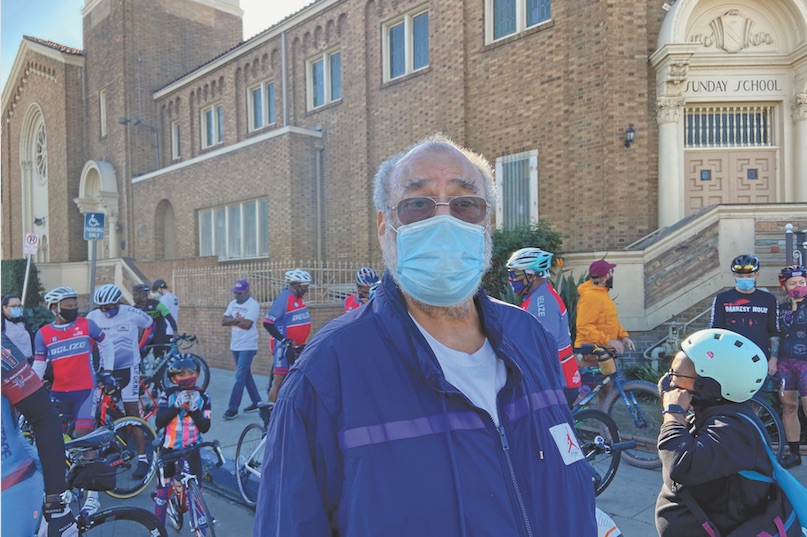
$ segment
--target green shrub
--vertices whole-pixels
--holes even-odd
[[[21,296],[23,289],[25,275],[26,263],[26,259],[16,259],[12,260],[2,260],[2,293],[3,295],[11,293]],[[27,292],[23,302],[27,308],[33,308],[40,305],[43,300],[44,289],[40,281],[37,268],[35,264],[31,263]]]
[[[554,286],[566,305],[568,314],[568,319],[572,344],[574,344],[576,337],[576,321],[577,305],[579,298],[577,287],[587,279],[587,274],[582,274],[576,282],[571,271],[567,272],[562,270],[562,259],[561,262],[561,271],[559,271],[554,282]]]

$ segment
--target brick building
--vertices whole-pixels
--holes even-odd
[[[239,0],[86,0],[83,10],[84,48],[78,51],[36,38],[24,38],[2,98],[3,257],[21,257],[21,236],[28,231],[43,235],[39,262],[62,264],[87,260],[89,251],[81,236],[82,212],[105,212],[107,232],[98,254],[101,259],[133,258],[138,264],[212,256],[221,263],[259,259],[371,260],[379,258],[371,186],[373,174],[385,157],[437,130],[485,155],[496,166],[498,227],[545,219],[563,234],[566,252],[579,252],[580,265],[603,252],[627,251],[647,235],[677,226],[713,205],[763,207],[742,212],[742,218],[805,225],[803,211],[807,196],[807,2],[803,0],[619,0],[611,2],[559,0],[373,1],[319,0],[249,40],[242,42]],[[757,249],[761,243],[753,232],[731,246]],[[677,309],[683,311],[704,297],[687,297]],[[739,212],[720,210],[720,218],[737,219]],[[642,308],[652,306],[642,293]]]

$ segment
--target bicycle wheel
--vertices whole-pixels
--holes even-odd
[[[150,512],[140,508],[122,506],[103,510],[89,517],[79,528],[79,535],[87,537],[167,537],[168,535],[163,524]]]
[[[603,412],[595,409],[586,409],[573,415],[577,439],[587,461],[593,472],[593,481],[595,489],[595,495],[601,494],[608,486],[615,476],[620,460],[618,453],[611,451],[610,446],[620,442],[619,432],[613,419]]]
[[[647,469],[661,467],[657,446],[658,437],[663,416],[660,397],[657,386],[647,381],[634,380],[626,382],[620,386],[616,384],[606,399],[605,406],[606,412],[616,423],[622,441],[634,440],[638,444],[633,448],[622,450],[622,457],[631,465]],[[623,391],[625,399],[621,396]]]
[[[194,513],[190,515],[191,524],[195,521],[195,534],[199,537],[215,537],[215,528],[214,530],[215,521],[207,505],[199,485],[195,480],[188,481],[187,492],[188,509]]]
[[[260,424],[250,423],[242,432],[238,442],[236,453],[236,475],[241,496],[248,505],[254,507],[256,503],[263,457],[265,430]]]
[[[768,435],[769,443],[772,452],[780,459],[784,456],[786,443],[783,424],[779,416],[770,404],[764,397],[757,393],[750,401],[750,405],[755,414],[760,418]]]
[[[179,505],[179,500],[176,494],[172,490],[166,508],[166,519],[177,532],[182,529],[184,523],[183,510],[183,506]]]
[[[156,436],[154,429],[145,421],[137,417],[125,417],[113,422],[113,428],[116,433],[115,441],[120,445],[121,449],[129,455],[130,459],[117,467],[116,476],[116,488],[106,493],[112,497],[125,499],[130,498],[138,494],[148,486],[155,474],[157,461],[154,443]],[[138,464],[139,447],[141,445],[148,462],[148,469],[144,477],[134,477]]]
[[[181,353],[185,356],[191,357],[197,365],[199,369],[199,375],[196,382],[196,385],[206,391],[210,381],[210,368],[206,361],[201,357],[195,354],[189,353]],[[165,388],[172,385],[168,378],[168,368],[166,367],[163,372],[162,383]]]

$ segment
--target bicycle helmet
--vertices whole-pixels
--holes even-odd
[[[113,305],[118,303],[122,298],[122,292],[118,286],[113,284],[104,284],[95,291],[93,300],[95,304],[99,306],[106,305]]]
[[[694,384],[703,400],[716,400],[721,398],[738,403],[749,400],[762,386],[766,380],[768,364],[764,352],[755,344],[743,336],[725,329],[708,329],[700,331],[685,339],[681,346],[683,352],[693,361],[698,377]]]
[[[740,274],[748,274],[758,272],[760,267],[759,259],[756,256],[748,254],[744,254],[737,257],[732,261],[731,266],[732,272]]]
[[[160,289],[165,288],[167,288],[167,285],[164,279],[157,279],[152,283],[151,290],[156,292]]]
[[[798,265],[792,265],[783,268],[780,272],[778,277],[779,285],[783,286],[788,279],[794,277],[800,276],[803,277],[807,277],[807,270],[804,266]]]
[[[534,274],[540,277],[545,277],[549,272],[552,262],[553,254],[542,250],[538,248],[529,247],[518,250],[512,254],[506,265],[509,270],[522,270],[529,274]]]
[[[132,290],[133,294],[140,293],[144,293],[149,294],[150,290],[149,286],[141,283],[139,284],[135,284],[132,288]]]
[[[59,304],[63,300],[69,298],[77,298],[78,296],[77,292],[72,288],[65,286],[60,286],[47,293],[43,298],[48,306]]]
[[[356,274],[356,282],[357,286],[371,286],[379,281],[380,277],[376,271],[370,267],[362,267]]]
[[[172,384],[181,388],[189,389],[195,386],[196,379],[200,372],[199,364],[190,355],[184,354],[178,354],[169,364],[167,374],[169,380]],[[195,376],[186,380],[180,384],[175,381],[174,377],[182,373],[186,373],[191,372],[195,374]]]
[[[310,274],[306,271],[299,269],[295,269],[285,273],[285,279],[286,283],[295,283],[310,284],[312,281]]]

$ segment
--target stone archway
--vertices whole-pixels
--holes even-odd
[[[807,145],[807,50],[804,43],[807,32],[807,5],[798,0],[782,0],[778,2],[761,2],[750,0],[677,0],[665,17],[660,30],[656,50],[649,60],[656,73],[656,105],[659,130],[658,166],[659,174],[659,227],[671,226],[687,214],[687,170],[684,163],[693,161],[693,151],[716,149],[710,138],[708,145],[693,150],[687,138],[691,133],[685,125],[685,114],[693,107],[697,107],[696,117],[708,123],[712,132],[727,128],[724,120],[736,107],[763,107],[772,110],[773,129],[770,134],[775,140],[767,158],[776,168],[771,190],[775,202],[807,201],[807,157],[803,148]],[[711,175],[705,170],[695,176],[709,182]],[[739,112],[737,118],[749,117],[746,112]],[[717,195],[717,203],[730,202]],[[736,150],[726,158],[736,158]],[[740,144],[740,152],[749,145]]]
[[[160,201],[155,212],[154,229],[154,255],[156,259],[173,259],[177,258],[176,234],[176,225],[174,209],[170,201],[164,199]]]
[[[43,113],[38,104],[34,103],[28,108],[22,127],[20,139],[20,151],[19,155],[21,172],[22,212],[22,219],[23,231],[27,233],[36,233],[45,238],[49,235],[49,200],[48,175],[47,132]],[[49,261],[49,247],[47,242],[42,241],[37,254],[37,262],[44,262]]]
[[[98,259],[120,257],[118,213],[118,205],[119,199],[116,176],[114,168],[109,162],[91,160],[86,163],[81,173],[79,196],[74,201],[82,214],[89,212],[103,212],[106,216],[105,240],[103,246],[98,253]]]

